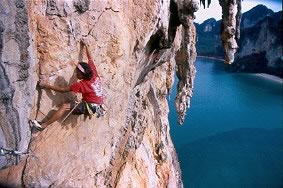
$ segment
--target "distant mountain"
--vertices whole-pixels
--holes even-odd
[[[233,71],[256,72],[264,72],[283,77],[282,50],[282,11],[275,13],[263,5],[258,5],[247,12],[243,13],[241,23],[241,37],[238,42],[239,48],[235,56],[235,62],[231,65],[230,70]],[[203,56],[210,56],[223,58],[223,51],[220,32],[221,26],[221,20],[217,21],[212,18],[205,21],[201,24],[196,24],[197,36],[197,44],[196,46],[198,55]]]
[[[222,57],[224,56],[221,39],[220,32],[221,24],[221,20],[217,22],[214,18],[210,18],[202,23],[203,24],[195,24],[197,33],[197,42],[196,46],[198,55],[207,56],[218,56]]]
[[[197,34],[197,44],[196,46],[198,55],[205,56],[223,57],[224,55],[222,46],[221,35],[221,24],[222,20],[217,21],[213,18],[209,18],[211,19],[206,20],[201,24],[199,24],[195,23]],[[265,17],[269,15],[274,14],[274,12],[263,5],[257,5],[257,6],[248,11],[244,13],[243,13],[241,21],[241,29],[248,28],[249,28],[255,25],[261,20],[265,18]]]
[[[257,21],[259,21],[265,18],[266,16],[271,15],[274,13],[272,10],[267,8],[266,6],[262,5],[257,5],[257,6],[248,11],[244,13],[243,14],[241,20],[241,28],[248,28],[253,26],[259,22]]]
[[[283,77],[282,49],[282,11],[267,16],[252,27],[248,28],[241,29],[241,37],[239,42],[239,48],[236,54],[234,64],[230,65],[233,71],[256,72],[263,72]]]
[[[220,33],[221,24],[221,20],[217,21],[213,18],[211,18],[201,23],[203,24],[199,24],[195,23],[197,34],[197,42],[196,46],[198,55],[207,56],[218,56],[223,57],[224,55],[223,50]]]

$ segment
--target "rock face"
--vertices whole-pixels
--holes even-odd
[[[1,1],[0,39],[1,103],[0,115],[1,135],[0,139],[1,147],[19,151],[28,151],[30,155],[16,157],[12,155],[0,156],[1,169],[6,168],[0,171],[0,184],[15,187],[182,187],[179,165],[169,132],[167,95],[173,83],[175,64],[177,64],[180,82],[178,87],[181,93],[177,98],[176,103],[180,109],[179,114],[183,117],[191,96],[195,71],[193,64],[196,55],[195,48],[195,30],[192,21],[199,2],[195,1],[129,1],[50,0],[15,1]],[[62,94],[47,90],[37,89],[36,84],[38,79],[45,79],[56,85],[63,86],[75,81],[73,69],[78,61],[86,60],[80,41],[85,36],[91,44],[90,49],[95,59],[95,63],[102,78],[108,111],[106,116],[102,118],[78,116],[70,116],[63,124],[56,122],[43,131],[32,134],[29,127],[29,119],[43,120],[52,114],[60,103],[81,97],[70,93]],[[22,161],[19,165],[7,168],[5,167]]]
[[[15,187],[182,187],[179,165],[169,132],[167,95],[173,84],[175,65],[179,80],[176,104],[180,123],[182,123],[193,92],[193,82],[195,74],[194,62],[196,57],[195,42],[196,33],[193,23],[194,13],[198,8],[198,0],[182,0],[115,1],[62,0],[0,1],[1,14],[0,25],[0,94],[1,100],[0,117],[1,135],[0,139],[1,147],[22,152],[28,151],[29,155],[0,155],[0,185]],[[43,90],[36,87],[37,80],[44,79],[56,85],[65,86],[75,81],[74,69],[78,61],[86,61],[80,41],[83,37],[87,37],[99,73],[102,78],[106,98],[105,102],[108,108],[107,115],[102,118],[71,115],[64,123],[56,122],[43,131],[32,134],[28,123],[30,119],[42,120],[50,117],[60,103],[81,98],[71,93],[62,94],[47,90]]]
[[[18,0],[20,1],[0,1],[0,8],[1,13],[0,22],[0,99],[0,146],[14,150],[18,150],[23,151],[27,149],[31,135],[29,130],[28,119],[31,114],[35,92],[36,76],[36,54],[30,52],[35,52],[34,46],[31,42],[32,40],[32,36],[30,36],[28,14],[24,1]],[[10,156],[4,157],[0,156],[0,167],[17,163],[20,159],[15,156]]]

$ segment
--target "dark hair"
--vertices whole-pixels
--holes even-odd
[[[82,67],[84,70],[84,72],[83,72],[77,67],[76,69],[82,73],[83,77],[83,79],[88,80],[90,80],[91,79],[93,74],[91,69],[89,65],[87,63],[83,62],[79,62],[79,63]]]

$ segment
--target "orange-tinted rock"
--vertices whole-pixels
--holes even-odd
[[[195,31],[192,21],[198,4],[197,0],[185,1],[154,0],[144,1],[137,0],[129,1],[52,0],[19,0],[15,1],[1,1],[0,5],[4,11],[0,20],[0,97],[1,101],[0,110],[0,140],[1,146],[19,151],[29,151],[28,155],[22,166],[12,167],[0,171],[1,184],[30,187],[182,187],[181,175],[176,153],[169,134],[168,107],[166,98],[173,82],[175,65],[177,64],[181,83],[176,103],[180,117],[183,118],[193,91],[193,82],[195,71],[193,63],[195,59]],[[77,116],[71,115],[64,123],[56,122],[43,131],[30,135],[29,119],[41,120],[49,117],[60,104],[80,97],[70,93],[64,94],[36,88],[36,84],[39,79],[44,79],[55,85],[65,86],[75,81],[74,69],[78,61],[86,61],[86,56],[79,42],[83,37],[87,38],[99,73],[102,78],[108,111],[104,118]],[[0,156],[1,169],[18,162],[18,158],[14,156]]]

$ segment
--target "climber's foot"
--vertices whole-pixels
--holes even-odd
[[[46,128],[43,128],[37,120],[31,120],[31,122],[34,128],[35,127],[38,131],[42,131]]]

